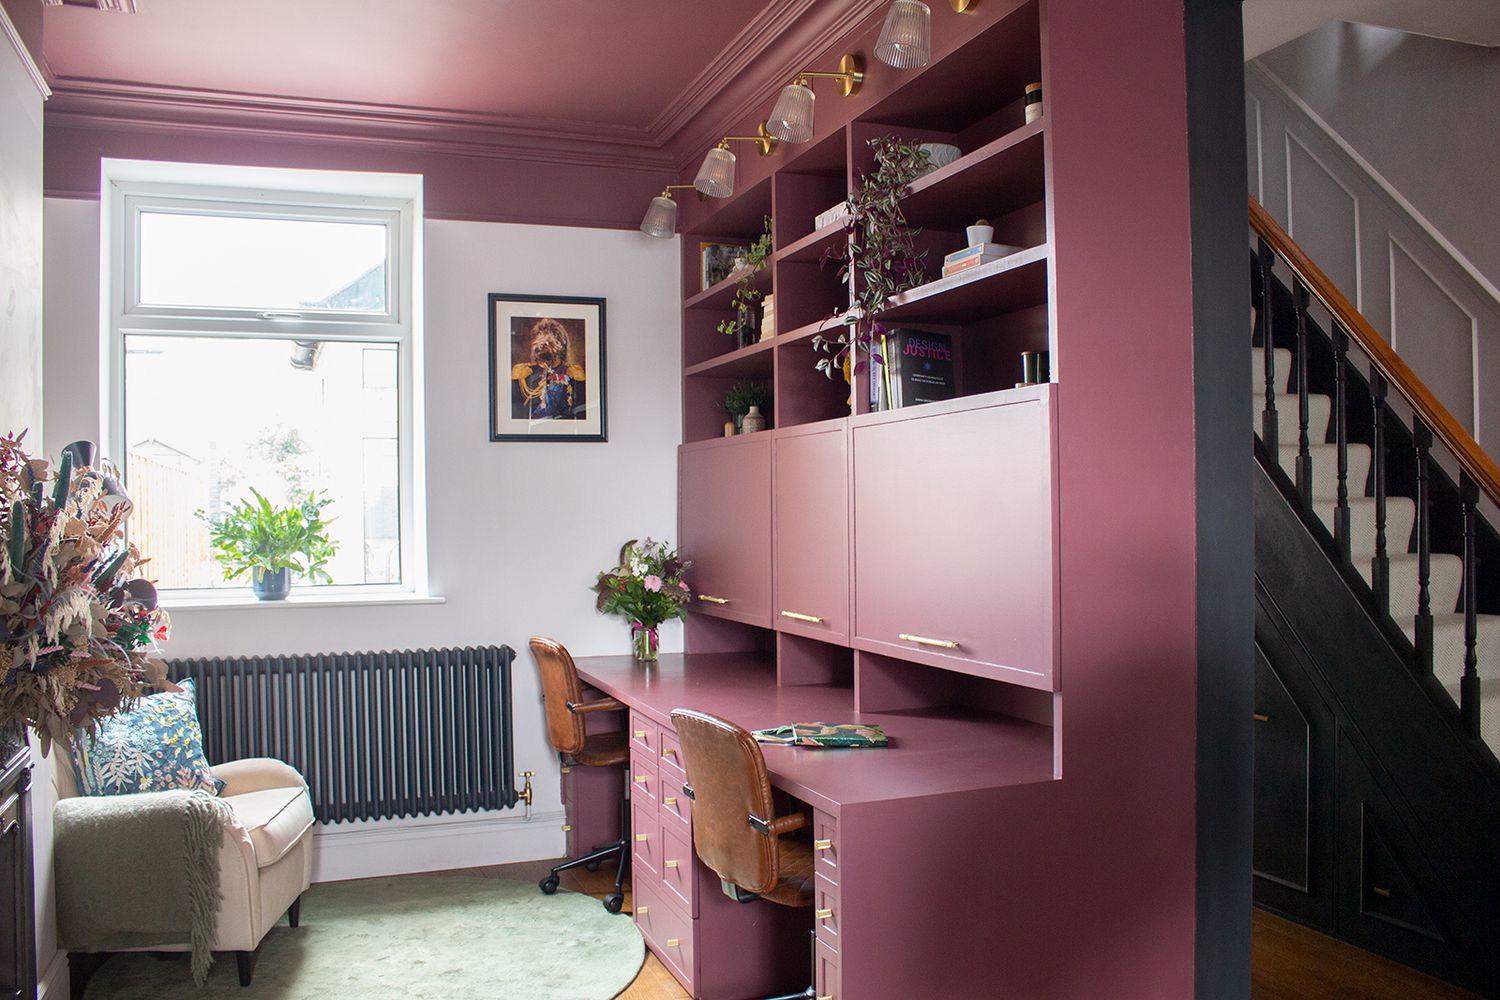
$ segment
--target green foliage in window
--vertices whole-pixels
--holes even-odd
[[[200,510],[196,515],[208,524],[215,557],[224,569],[226,580],[242,576],[257,568],[271,574],[287,567],[308,581],[329,583],[331,578],[324,568],[338,550],[326,531],[332,519],[324,519],[322,511],[332,502],[311,492],[301,502],[278,508],[252,487],[253,500],[242,500],[232,504],[219,520],[213,521]]]

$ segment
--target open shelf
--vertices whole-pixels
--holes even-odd
[[[775,338],[761,341],[743,348],[736,349],[686,368],[684,374],[689,377],[706,376],[728,378],[761,378],[770,379],[772,375],[772,349],[775,343]]]
[[[1044,122],[1039,120],[1007,134],[916,180],[901,205],[908,222],[917,227],[959,231],[979,218],[1005,215],[1045,198],[1043,139]]]
[[[1044,303],[1047,299],[1049,246],[1044,244],[962,272],[924,284],[892,297],[889,306],[880,318],[883,323],[965,323],[982,316],[991,316]]]
[[[738,284],[742,272],[737,272],[706,289],[690,296],[684,301],[684,309],[730,309]],[[769,266],[764,266],[753,276],[750,286],[764,293],[771,291],[771,272]]]
[[[771,258],[772,262],[807,262],[821,264],[828,251],[838,248],[844,241],[844,223],[840,221],[813,232],[774,253]],[[828,268],[833,269],[834,265],[830,264]]]

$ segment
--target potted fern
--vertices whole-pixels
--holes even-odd
[[[332,502],[311,492],[301,502],[278,508],[252,487],[253,499],[234,502],[218,521],[208,519],[201,510],[197,515],[209,525],[211,545],[228,581],[249,574],[253,592],[258,600],[283,600],[289,594],[292,572],[309,582],[332,582],[325,566],[337,551],[337,545],[328,535],[329,520],[321,512]]]

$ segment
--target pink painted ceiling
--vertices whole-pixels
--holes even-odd
[[[76,6],[46,7],[44,49],[51,72],[62,83],[82,80],[480,113],[636,130],[647,128],[767,5],[767,0],[580,0],[552,4],[539,0],[140,0],[137,15],[108,14]]]

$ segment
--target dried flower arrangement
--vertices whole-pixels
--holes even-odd
[[[0,686],[0,724],[22,724],[36,732],[45,755],[53,741],[71,747],[86,734],[91,737],[98,721],[134,704],[144,684],[176,691],[166,677],[165,664],[150,655],[171,630],[167,613],[158,607],[155,586],[135,574],[142,562],[138,552],[124,541],[123,525],[132,505],[110,469],[96,466],[94,444],[78,441],[64,449],[55,476],[45,460],[30,459],[22,447],[23,434],[0,437]]]

